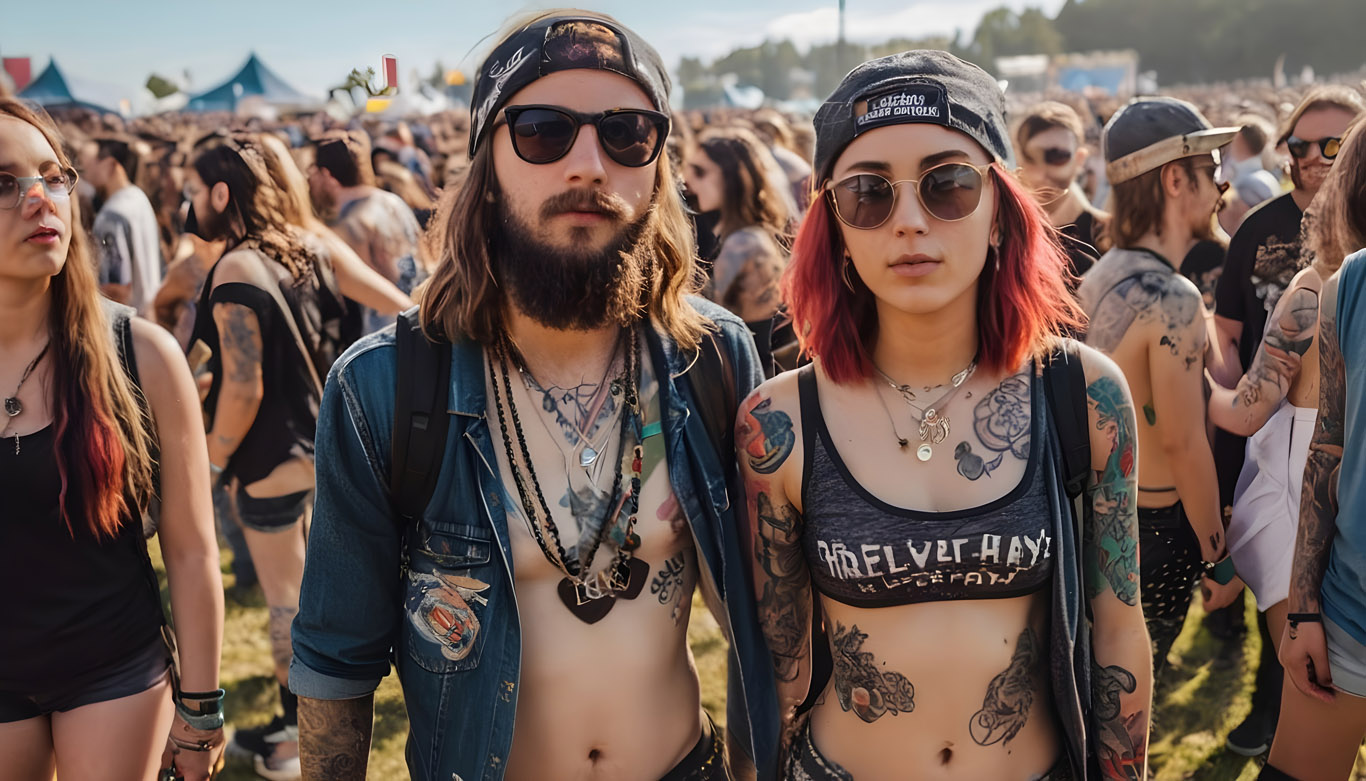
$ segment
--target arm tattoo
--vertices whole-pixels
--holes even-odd
[[[359,698],[343,700],[320,700],[300,696],[298,713],[299,723],[299,748],[303,779],[313,781],[365,781],[373,721],[373,693]]]
[[[781,467],[795,447],[796,438],[791,417],[787,413],[772,408],[772,400],[755,395],[752,402],[747,402],[740,421],[737,441],[742,443],[747,455],[749,466],[758,474],[773,474]]]
[[[972,445],[965,440],[956,447],[954,454],[959,475],[975,481],[984,475],[989,477],[994,470],[1000,466],[1006,453],[1011,453],[1016,459],[1028,459],[1030,441],[1031,411],[1031,386],[1027,372],[1007,378],[996,388],[981,399],[974,409],[974,429],[978,439],[985,448],[997,454],[990,462],[972,452]]]
[[[1116,597],[1129,606],[1137,604],[1139,583],[1136,505],[1134,500],[1136,456],[1132,406],[1125,399],[1120,384],[1110,377],[1101,377],[1088,386],[1087,393],[1096,419],[1095,428],[1104,434],[1110,445],[1104,470],[1098,473],[1091,490],[1093,515],[1084,532],[1084,558],[1086,562],[1086,590],[1089,598],[1094,598],[1103,592],[1105,583],[1109,584]]]
[[[1092,693],[1093,711],[1098,727],[1097,755],[1104,777],[1114,779],[1141,779],[1146,760],[1148,721],[1144,712],[1140,711],[1124,716],[1121,707],[1121,694],[1132,694],[1137,688],[1136,678],[1130,671],[1118,666],[1101,667],[1092,659]]]
[[[982,708],[971,717],[969,730],[974,742],[987,747],[997,743],[1008,744],[1026,724],[1036,691],[1042,686],[1040,645],[1032,628],[1026,628],[1019,636],[1009,666],[989,683]]]
[[[1266,385],[1279,394],[1283,377],[1268,363],[1267,346],[1304,357],[1314,341],[1314,331],[1319,309],[1319,294],[1308,287],[1300,287],[1283,297],[1269,321],[1263,342],[1252,362],[1251,368],[1238,384],[1234,404],[1252,407],[1262,400]]]
[[[760,490],[757,494],[758,545],[754,554],[766,577],[758,603],[759,618],[773,658],[777,680],[787,682],[797,681],[802,658],[807,654],[812,598],[799,543],[801,532],[799,516],[789,504],[776,509],[769,496]]]
[[[852,711],[866,722],[872,723],[888,712],[894,715],[913,712],[915,687],[905,676],[897,672],[879,669],[886,663],[879,663],[872,653],[861,650],[868,635],[859,631],[857,624],[847,628],[837,621],[835,631],[831,639],[833,655],[833,677],[837,698],[843,711]]]
[[[254,313],[245,306],[238,304],[218,304],[227,307],[225,315],[225,328],[220,331],[220,342],[222,350],[222,362],[225,368],[225,376],[233,382],[250,383],[258,380],[262,370],[262,341],[258,323]]]
[[[1338,279],[1334,276],[1324,285],[1322,299],[1323,307],[1319,320],[1320,402],[1317,426],[1311,444],[1304,479],[1290,590],[1290,611],[1295,612],[1313,612],[1319,609],[1321,586],[1336,525],[1337,508],[1337,485],[1345,439],[1344,414],[1346,387],[1343,358],[1337,332],[1336,317]]]

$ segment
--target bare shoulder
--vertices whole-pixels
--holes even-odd
[[[224,283],[237,282],[263,287],[271,282],[266,275],[264,259],[256,250],[249,248],[237,248],[226,254],[217,262],[214,272],[214,284],[215,288]]]
[[[1127,387],[1127,380],[1122,370],[1116,362],[1107,355],[1099,350],[1084,344],[1078,344],[1078,352],[1088,386],[1104,378],[1117,382]]]
[[[130,319],[133,347],[141,388],[155,408],[159,399],[170,402],[179,398],[179,391],[191,386],[188,365],[179,345],[172,334],[160,326],[138,317]]]

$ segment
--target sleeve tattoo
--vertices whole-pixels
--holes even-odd
[[[776,509],[768,495],[761,491],[757,495],[758,542],[755,552],[757,563],[764,576],[758,603],[760,621],[774,661],[776,677],[779,681],[790,682],[797,680],[802,660],[806,656],[812,604],[808,576],[805,570],[800,543],[800,526],[798,514],[789,504]]]
[[[1095,481],[1089,488],[1093,513],[1083,532],[1086,589],[1089,599],[1102,594],[1107,583],[1118,599],[1130,606],[1137,604],[1139,583],[1135,468],[1137,464],[1133,409],[1116,379],[1106,376],[1090,383],[1087,392],[1097,431],[1102,433],[1109,445],[1104,470],[1096,473]]]
[[[1266,350],[1268,346],[1303,357],[1314,342],[1314,329],[1319,307],[1318,292],[1302,286],[1283,298],[1269,322],[1262,344],[1253,360],[1251,368],[1239,383],[1234,401],[1235,406],[1253,407],[1263,400],[1263,394],[1270,388],[1275,394],[1277,403],[1289,387],[1289,379],[1284,377],[1270,363]]]
[[[262,371],[262,339],[257,318],[251,310],[241,304],[216,304],[225,308],[223,326],[220,330],[220,342],[225,378],[236,383],[251,383],[259,381]]]
[[[1338,279],[1334,276],[1324,287],[1319,321],[1320,403],[1318,418],[1305,470],[1299,522],[1291,578],[1290,608],[1291,612],[1315,612],[1319,610],[1321,584],[1336,524],[1337,509],[1337,485],[1345,439],[1344,414],[1346,395],[1344,364],[1337,333],[1336,315]]]
[[[1143,779],[1147,751],[1148,721],[1145,711],[1137,711],[1127,715],[1122,712],[1121,695],[1135,693],[1137,686],[1136,676],[1119,665],[1102,667],[1092,660],[1092,685],[1093,711],[1097,724],[1097,757],[1103,776],[1109,779]]]

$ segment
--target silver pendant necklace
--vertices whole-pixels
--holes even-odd
[[[951,378],[949,390],[931,404],[923,408],[913,402],[914,393],[909,393],[909,386],[898,384],[878,367],[874,367],[893,389],[898,391],[907,405],[918,414],[918,432],[921,443],[916,450],[916,458],[922,462],[927,462],[932,458],[935,446],[947,439],[951,431],[950,418],[938,411],[949,403],[974,373],[977,365],[975,356],[968,366]],[[875,392],[888,417],[900,449],[904,450],[909,444],[908,439],[899,435],[895,427],[895,422],[880,392]]]
[[[13,422],[23,411],[23,406],[18,397],[22,387],[45,355],[50,345],[50,339],[35,358],[27,365],[13,394],[3,399],[4,410],[8,418],[4,431],[0,433],[1,440],[8,431]],[[20,437],[16,430],[14,434],[15,454],[20,454]]]

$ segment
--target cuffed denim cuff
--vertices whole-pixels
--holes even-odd
[[[339,700],[359,698],[373,693],[379,686],[381,678],[349,679],[324,674],[316,671],[300,661],[297,656],[291,662],[289,673],[289,690],[299,696],[323,700]]]

